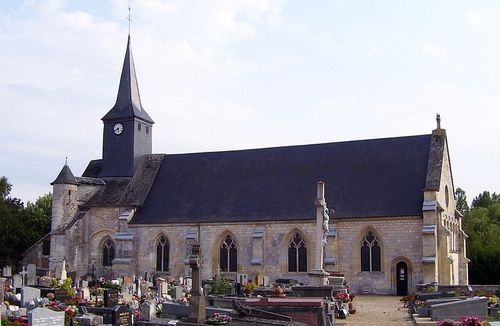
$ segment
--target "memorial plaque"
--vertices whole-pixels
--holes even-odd
[[[117,305],[119,301],[119,291],[115,289],[109,288],[108,289],[104,289],[104,306],[108,308],[111,308]]]
[[[63,311],[53,311],[46,308],[38,308],[31,310],[28,314],[28,322],[29,326],[65,326],[65,316]]]

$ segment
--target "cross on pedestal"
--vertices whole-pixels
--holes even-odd
[[[20,274],[22,277],[22,287],[24,287],[26,283],[26,276],[28,273],[26,270],[25,266],[23,266],[21,271]]]
[[[191,322],[200,323],[206,319],[205,298],[203,291],[201,287],[201,260],[200,243],[195,243],[197,244],[193,244],[191,254],[189,258],[189,264],[192,270],[192,288],[191,290],[192,296],[190,300],[190,304],[189,321]]]

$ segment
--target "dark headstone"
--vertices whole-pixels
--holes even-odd
[[[61,288],[58,288],[54,289],[54,298],[56,301],[65,302],[69,300],[70,298],[70,297],[65,289]]]
[[[132,314],[131,310],[127,307],[123,305],[117,305],[113,310],[113,320],[112,325],[115,326],[132,326]]]
[[[117,305],[118,305],[119,297],[119,291],[115,289],[109,288],[108,289],[104,289],[104,294],[103,292],[104,300],[104,307],[111,308]]]

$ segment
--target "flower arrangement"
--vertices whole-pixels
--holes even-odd
[[[286,294],[283,288],[279,287],[275,287],[272,292],[274,297],[286,297]]]
[[[339,300],[343,302],[345,302],[345,303],[350,301],[350,297],[348,293],[347,293],[340,292],[335,295],[335,299]]]
[[[248,295],[252,293],[253,291],[257,286],[254,282],[250,281],[251,282],[247,282],[244,286],[244,292]]]
[[[465,326],[482,326],[483,324],[483,323],[479,318],[472,316],[464,316],[460,318],[460,325]]]
[[[227,315],[219,313],[215,313],[208,318],[207,319],[207,323],[213,325],[222,325],[226,324],[232,320],[232,318]]]
[[[2,318],[1,321],[1,325],[10,326],[29,326],[29,325],[26,319],[21,317],[20,317],[13,321],[11,321],[7,318]]]
[[[490,295],[488,298],[488,305],[491,306],[497,305],[499,302],[499,298],[495,295]]]

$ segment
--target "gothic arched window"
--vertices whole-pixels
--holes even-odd
[[[221,245],[220,250],[220,270],[224,272],[237,272],[237,252],[236,245],[230,235],[227,235]]]
[[[168,271],[169,269],[169,242],[167,238],[163,236],[161,236],[159,240],[157,245],[156,262],[156,270],[159,271]]]
[[[112,260],[114,259],[115,253],[115,248],[114,244],[112,240],[108,238],[103,244],[102,249],[102,265],[105,266],[112,266]]]
[[[288,248],[288,272],[307,272],[307,251],[306,244],[304,240],[297,232],[290,242]]]
[[[376,236],[370,230],[365,236],[362,240],[361,247],[361,271],[381,271],[381,252],[380,243]]]

